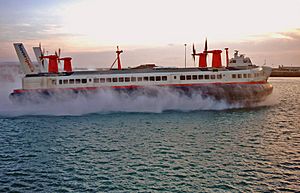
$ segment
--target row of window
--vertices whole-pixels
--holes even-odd
[[[134,82],[139,81],[137,82],[146,81],[167,81],[167,76],[149,76],[151,77],[145,76],[147,77],[126,77],[104,78],[94,78],[94,83],[98,83],[113,82]]]
[[[167,81],[167,76],[146,76],[144,77],[119,77],[107,78],[81,79],[69,79],[59,80],[59,84],[85,84],[89,81],[90,82],[98,83],[102,83],[109,82],[107,83],[114,82],[132,82],[151,81]],[[219,74],[215,75],[182,75],[180,76],[180,80],[193,80],[212,79],[222,79],[222,74]],[[250,78],[257,77],[261,74],[258,73],[254,73],[256,74],[232,74],[232,78]],[[174,76],[174,79],[176,79],[176,76]]]
[[[105,78],[95,78],[93,79],[94,83],[117,82],[134,82],[139,81],[137,82],[144,81],[167,81],[167,76],[149,76],[151,77],[145,76],[147,77],[123,77]],[[66,79],[62,80],[59,80],[59,84],[85,84],[89,81],[90,82],[92,82],[92,79]]]
[[[194,80],[209,79],[222,79],[222,75],[220,74],[216,74],[218,75],[188,75],[184,76],[186,75],[181,75],[180,78],[180,80]]]
[[[256,73],[254,74],[232,74],[232,78],[248,78],[259,77],[260,75],[260,73]]]

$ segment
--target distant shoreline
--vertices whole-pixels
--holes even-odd
[[[300,77],[300,67],[288,67],[280,66],[277,68],[272,68],[272,72],[270,77]]]

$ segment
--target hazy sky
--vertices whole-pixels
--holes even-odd
[[[178,66],[183,65],[184,43],[188,44],[188,55],[193,41],[199,50],[203,49],[203,43],[206,36],[209,41],[209,48],[223,48],[228,46],[230,50],[237,49],[251,57],[255,63],[262,64],[267,59],[267,64],[300,65],[300,0],[218,0],[115,0],[111,1],[97,0],[53,0],[49,1],[43,0],[0,0],[0,61],[13,61],[17,60],[12,44],[14,42],[24,42],[28,50],[33,46],[41,42],[50,53],[59,47],[63,49],[63,53],[74,56],[74,63],[79,66],[93,66],[106,67],[110,65],[114,58],[114,52],[116,45],[120,45],[126,52],[122,55],[124,59],[124,66],[130,66],[147,62],[157,62],[161,65]],[[191,57],[188,57],[188,63],[192,64]]]

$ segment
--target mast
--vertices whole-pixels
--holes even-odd
[[[228,48],[225,48],[226,52],[226,67],[230,66],[229,65],[229,61]]]
[[[119,46],[117,46],[117,52],[116,50],[117,56],[118,66],[118,70],[122,70],[121,62],[120,55],[122,52],[123,54],[123,50],[119,50]]]

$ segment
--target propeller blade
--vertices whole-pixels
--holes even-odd
[[[41,52],[41,56],[40,57],[41,63],[44,69],[45,65],[44,62],[44,58],[43,58],[45,53],[45,49],[43,48],[42,50],[42,46],[40,41],[39,43],[39,47]]]
[[[61,49],[59,47],[58,54],[59,58],[61,54]]]
[[[39,47],[41,52],[41,63],[44,69],[45,67],[44,58],[43,58],[45,53],[45,49],[43,48],[42,50],[42,46],[40,41],[39,43]]]
[[[58,54],[57,51],[55,51],[55,54],[58,58]]]
[[[206,52],[208,48],[207,43],[207,39],[206,37],[204,50]]]
[[[194,54],[192,54],[194,62],[195,62],[195,58],[196,50],[193,42],[193,49],[192,47],[193,51],[192,49],[193,53]]]

